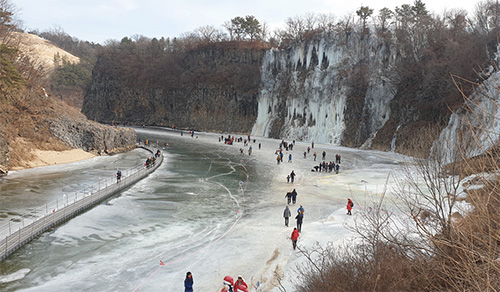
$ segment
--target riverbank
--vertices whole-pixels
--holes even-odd
[[[19,170],[52,165],[62,164],[80,161],[90,159],[97,156],[93,154],[85,151],[81,149],[72,149],[70,150],[57,151],[45,150],[36,150],[30,151],[34,158],[28,161],[22,161],[20,164],[21,166],[14,167],[10,170]]]

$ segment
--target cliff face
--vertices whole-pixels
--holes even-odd
[[[440,34],[423,29],[417,40],[407,36],[397,36],[387,32],[383,34],[359,34],[341,31],[317,34],[286,48],[274,49],[239,47],[232,42],[232,48],[223,43],[202,47],[182,54],[154,53],[153,42],[146,48],[125,43],[101,53],[93,74],[92,84],[85,97],[83,113],[91,119],[108,123],[114,122],[172,126],[212,131],[252,132],[252,135],[284,139],[293,139],[398,152],[406,154],[425,156],[450,116],[450,108],[455,108],[462,103],[462,97],[450,77],[450,72],[472,81],[476,77],[471,67],[488,62],[487,51],[480,49],[482,45],[471,35],[444,32]],[[458,39],[467,41],[468,47],[457,49]],[[460,85],[466,95],[471,92],[470,85]]]
[[[135,78],[124,75],[125,65],[118,62],[111,56],[102,53],[94,69],[92,83],[86,94],[82,112],[90,119],[105,123],[124,123],[171,126],[211,131],[224,131],[249,132],[255,121],[257,114],[257,99],[260,80],[260,68],[264,49],[224,47],[215,46],[191,51],[184,55],[178,55],[175,60],[158,60]],[[129,54],[120,51],[123,57]]]
[[[390,117],[390,103],[394,96],[394,87],[388,81],[389,70],[385,69],[395,65],[390,48],[374,42],[347,45],[340,43],[337,39],[321,37],[284,50],[272,50],[265,55],[262,70],[262,80],[259,98],[259,113],[257,121],[253,128],[253,135],[302,140],[345,145],[358,148],[369,138],[373,137]]]
[[[129,128],[115,128],[97,123],[81,119],[77,120],[67,117],[62,117],[57,119],[50,118],[47,121],[51,133],[56,137],[72,148],[80,148],[88,152],[105,153],[109,154],[135,148],[136,134],[134,130]]]
[[[0,174],[7,174],[8,170],[14,167],[29,167],[29,161],[33,160],[32,150],[53,150],[57,151],[78,148],[98,154],[110,153],[128,150],[135,147],[136,135],[134,130],[125,128],[117,128],[103,125],[90,121],[76,109],[58,100],[27,92],[25,102],[18,102],[11,104],[0,104],[0,155]]]

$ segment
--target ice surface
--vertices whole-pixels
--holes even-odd
[[[356,150],[317,143],[312,151],[327,152],[326,161],[334,161],[336,152],[342,155],[340,174],[311,172],[312,167],[318,163],[313,161],[312,152],[303,159],[303,153],[310,144],[298,140],[293,151],[285,151],[285,157],[292,152],[294,162],[277,165],[275,152],[280,141],[255,136],[256,143],[250,143],[254,151],[250,157],[242,142],[231,146],[218,142],[219,134],[197,133],[195,138],[172,131],[139,129],[139,135],[169,143],[164,164],[150,176],[115,197],[33,241],[0,264],[1,277],[9,276],[22,269],[30,269],[21,279],[0,285],[1,291],[56,291],[63,288],[74,291],[182,291],[185,272],[193,272],[195,291],[219,291],[224,275],[242,275],[252,287],[249,291],[280,291],[274,278],[274,271],[284,272],[283,285],[292,292],[296,274],[296,265],[304,261],[299,252],[293,251],[289,237],[296,223],[292,218],[289,227],[285,227],[282,215],[286,204],[285,193],[295,188],[298,192],[297,205],[291,206],[292,214],[296,212],[299,204],[305,207],[304,222],[298,245],[305,248],[313,246],[317,242],[325,244],[330,242],[337,246],[356,239],[345,226],[358,218],[359,210],[369,208],[384,192],[390,202],[393,198],[385,183],[393,184],[390,174],[397,171],[408,158],[394,153]],[[346,215],[346,201],[348,197],[354,200],[353,216]],[[295,184],[287,183],[286,177],[293,169],[297,175]],[[240,154],[239,148],[245,148],[244,155]],[[261,290],[255,288],[258,282]]]

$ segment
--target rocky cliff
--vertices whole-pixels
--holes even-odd
[[[177,54],[173,59],[161,58],[155,59],[147,63],[144,56],[138,57],[121,47],[108,49],[108,51],[101,54],[94,69],[91,85],[85,96],[82,112],[90,119],[105,123],[124,123],[128,124],[174,126],[181,128],[191,128],[209,131],[232,131],[249,133],[257,115],[257,99],[260,81],[260,67],[265,50],[261,48],[247,47],[245,43],[241,44],[229,42],[204,46],[190,51],[184,54]]]
[[[12,167],[22,167],[33,158],[32,151],[37,149],[42,150],[64,150],[74,148],[80,148],[86,151],[98,154],[112,153],[127,150],[135,147],[136,135],[134,130],[127,128],[119,128],[103,125],[89,120],[75,108],[68,105],[61,101],[33,93],[26,92],[25,100],[16,102],[12,104],[4,104],[0,106],[0,154],[0,175],[5,175]]]
[[[428,27],[421,27],[418,35],[407,35],[408,31],[387,32],[379,34],[351,32],[341,30],[316,34],[281,48],[254,47],[223,43],[199,47],[174,54],[165,49],[155,53],[154,42],[143,44],[122,43],[101,53],[93,74],[93,81],[85,97],[83,112],[91,119],[108,123],[115,122],[173,126],[211,131],[250,132],[254,135],[283,139],[292,139],[392,151],[413,155],[427,155],[433,141],[446,125],[452,109],[458,107],[463,100],[449,73],[453,73],[469,80],[477,77],[472,69],[476,64],[488,64],[488,50],[481,50],[482,44],[472,35]],[[461,85],[465,94],[470,93],[472,85]],[[463,48],[457,49],[457,43],[468,43]]]
[[[120,152],[134,148],[136,140],[136,134],[134,130],[129,128],[121,128],[112,127],[81,119],[76,120],[69,117],[61,117],[56,119],[48,117],[47,121],[50,131],[53,135],[72,148],[80,148],[88,152],[94,152],[98,154],[111,154],[116,152]]]

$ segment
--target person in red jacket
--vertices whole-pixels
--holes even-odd
[[[237,292],[248,292],[248,286],[246,282],[244,280],[241,275],[239,275],[234,285],[234,291]]]
[[[348,197],[347,208],[347,212],[348,210],[347,214],[349,215],[353,215],[351,213],[351,211],[354,205],[351,199],[349,198]]]
[[[225,276],[223,282],[224,286],[221,291],[222,292],[234,292],[233,290],[234,282],[232,277],[230,276]]]
[[[298,232],[297,228],[294,228],[293,232],[292,230],[291,238],[294,251],[296,248],[297,242],[299,235],[299,230]]]

